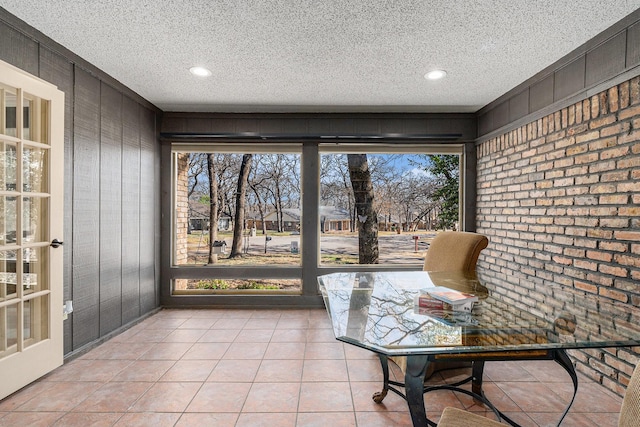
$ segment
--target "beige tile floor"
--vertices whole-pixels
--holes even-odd
[[[335,341],[325,310],[177,310],[163,310],[20,391],[0,402],[0,426],[185,426],[288,427],[411,426],[406,403],[391,392],[381,405],[374,403],[370,396],[381,387],[381,372],[378,358],[370,352]],[[556,423],[572,388],[568,375],[553,362],[488,362],[485,369],[485,390],[490,399],[507,414],[524,426],[552,426]],[[615,427],[621,399],[582,376],[578,396],[563,426]],[[427,412],[435,421],[445,406],[454,406],[484,413],[484,409],[464,394],[438,390],[425,396]],[[461,371],[435,375],[434,382],[454,381]]]

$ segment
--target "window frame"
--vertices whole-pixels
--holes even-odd
[[[466,143],[439,143],[432,141],[390,142],[357,142],[337,139],[330,142],[320,139],[296,141],[269,141],[267,151],[263,143],[227,141],[219,139],[199,142],[168,141],[163,145],[162,163],[171,165],[171,172],[163,175],[161,184],[170,197],[163,198],[163,211],[170,213],[163,216],[162,234],[164,242],[168,237],[171,245],[165,245],[161,256],[163,260],[161,294],[161,303],[170,306],[203,306],[230,305],[246,307],[277,307],[281,306],[314,307],[322,306],[322,300],[318,290],[317,279],[319,275],[335,272],[356,270],[401,271],[421,269],[422,265],[415,264],[393,265],[322,265],[320,257],[320,223],[317,211],[320,201],[320,155],[331,153],[362,153],[381,154],[385,153],[428,154],[456,154],[460,156],[460,206],[459,219],[461,229],[465,229],[465,209],[468,204],[465,189],[467,185],[465,171],[469,170],[469,149]],[[175,205],[177,176],[176,153],[186,151],[210,152],[257,153],[300,153],[301,210],[302,214],[300,240],[301,262],[299,266],[274,266],[174,265],[176,231],[175,226]],[[256,277],[279,279],[300,279],[302,284],[300,292],[273,291],[259,292],[236,291],[192,295],[174,291],[174,281],[178,279],[251,279]]]

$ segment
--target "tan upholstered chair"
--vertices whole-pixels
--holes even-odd
[[[426,253],[423,270],[436,272],[445,271],[459,271],[471,274],[475,274],[476,266],[480,252],[488,246],[488,241],[487,237],[480,234],[468,232],[455,232],[451,231],[441,233],[436,236],[431,243]]]
[[[448,231],[440,233],[432,240],[426,253],[423,270],[433,272],[460,272],[466,276],[475,277],[477,260],[481,251],[488,246],[488,238],[480,234],[469,232],[460,232]],[[429,366],[425,378],[429,378],[434,372],[443,369],[470,366],[470,362],[435,362]],[[391,357],[390,359],[404,372],[406,368],[406,357]],[[438,276],[434,275],[434,282]]]
[[[631,379],[624,396],[618,423],[618,427],[640,427],[640,362],[634,370]],[[505,425],[485,417],[452,407],[446,407],[442,414],[438,427],[467,427],[471,426],[480,427],[499,427]]]
[[[624,397],[619,418],[618,427],[640,427],[640,363],[638,363],[633,373],[630,381],[627,387]]]

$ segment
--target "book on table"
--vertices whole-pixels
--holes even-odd
[[[414,313],[421,316],[426,316],[448,326],[458,327],[461,326],[475,326],[479,323],[470,312],[462,311],[456,311],[444,309],[427,308],[421,307],[416,307]]]
[[[472,294],[463,292],[440,286],[441,287],[435,287],[423,289],[416,299],[416,305],[420,308],[439,310],[446,310],[467,312],[471,312],[474,303],[478,301],[478,297]]]

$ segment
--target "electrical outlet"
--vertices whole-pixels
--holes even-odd
[[[73,312],[73,304],[71,300],[67,300],[63,306],[63,320],[64,320],[68,319],[68,315]]]

